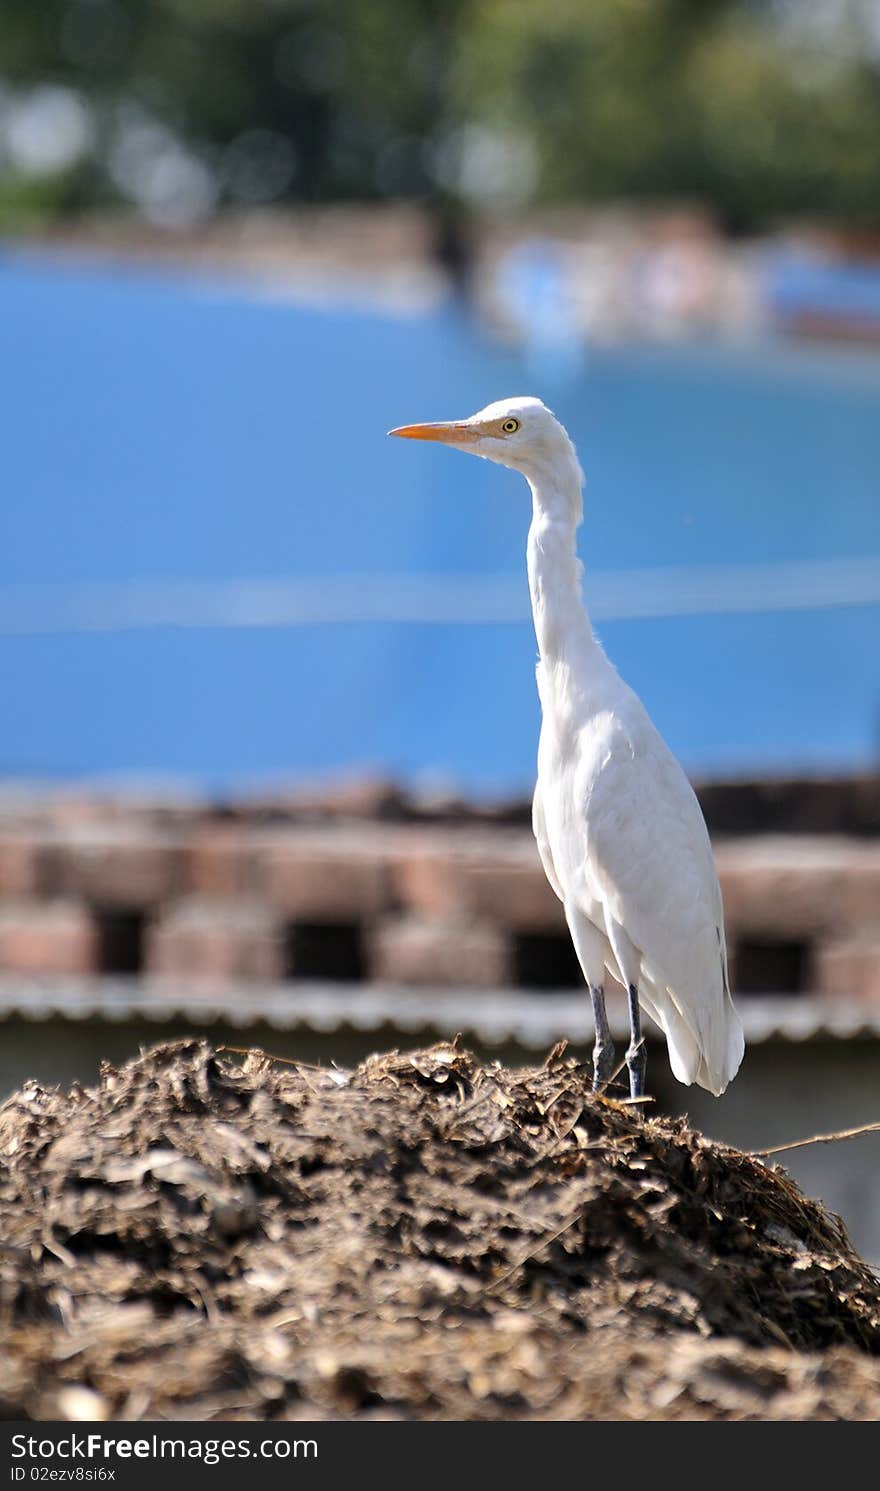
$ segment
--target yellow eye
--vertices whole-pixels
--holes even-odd
[[[511,434],[516,432],[520,426],[519,421],[515,418],[511,417],[503,421],[501,428],[505,434]]]

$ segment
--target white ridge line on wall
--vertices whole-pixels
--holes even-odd
[[[526,580],[520,575],[478,574],[366,574],[207,581],[184,579],[19,588],[0,593],[0,637],[31,636],[64,633],[94,633],[161,628],[210,629],[282,628],[372,623],[457,625],[511,624],[529,620]],[[880,604],[880,556],[832,560],[587,572],[584,587],[592,616],[599,622],[811,610]]]

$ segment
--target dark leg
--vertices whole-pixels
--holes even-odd
[[[609,1030],[606,1013],[603,986],[590,986],[590,995],[592,1004],[596,1037],[593,1052],[593,1091],[602,1090],[610,1081],[614,1072],[614,1047]]]
[[[628,992],[629,1012],[631,1035],[630,1044],[626,1054],[626,1060],[630,1081],[630,1097],[635,1098],[643,1097],[646,1071],[646,1053],[641,1028],[640,1012],[637,987],[630,985]]]

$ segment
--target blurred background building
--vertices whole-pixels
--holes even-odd
[[[876,0],[651,0],[492,0],[479,6],[426,0],[7,0],[0,17],[0,299],[4,449],[0,541],[0,1084],[84,1078],[148,1040],[190,1029],[311,1059],[348,1061],[376,1046],[456,1033],[506,1059],[532,1059],[562,1036],[589,1049],[588,1006],[555,900],[544,883],[527,822],[539,716],[523,557],[528,498],[506,472],[387,443],[384,430],[405,420],[463,415],[504,394],[539,393],[572,429],[588,476],[583,547],[588,601],[606,647],[698,784],[722,871],[734,978],[751,1043],[743,1073],[720,1104],[672,1084],[661,1057],[650,1065],[657,1100],[723,1138],[758,1147],[880,1117],[880,5]],[[792,1170],[846,1216],[863,1248],[880,1259],[877,1138],[792,1153]]]

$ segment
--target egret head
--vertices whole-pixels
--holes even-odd
[[[408,425],[393,429],[388,434],[405,438],[439,442],[482,457],[519,471],[531,481],[570,472],[573,467],[579,481],[580,472],[572,443],[564,428],[549,409],[539,399],[532,397],[516,397],[495,402],[468,418],[458,421]]]

